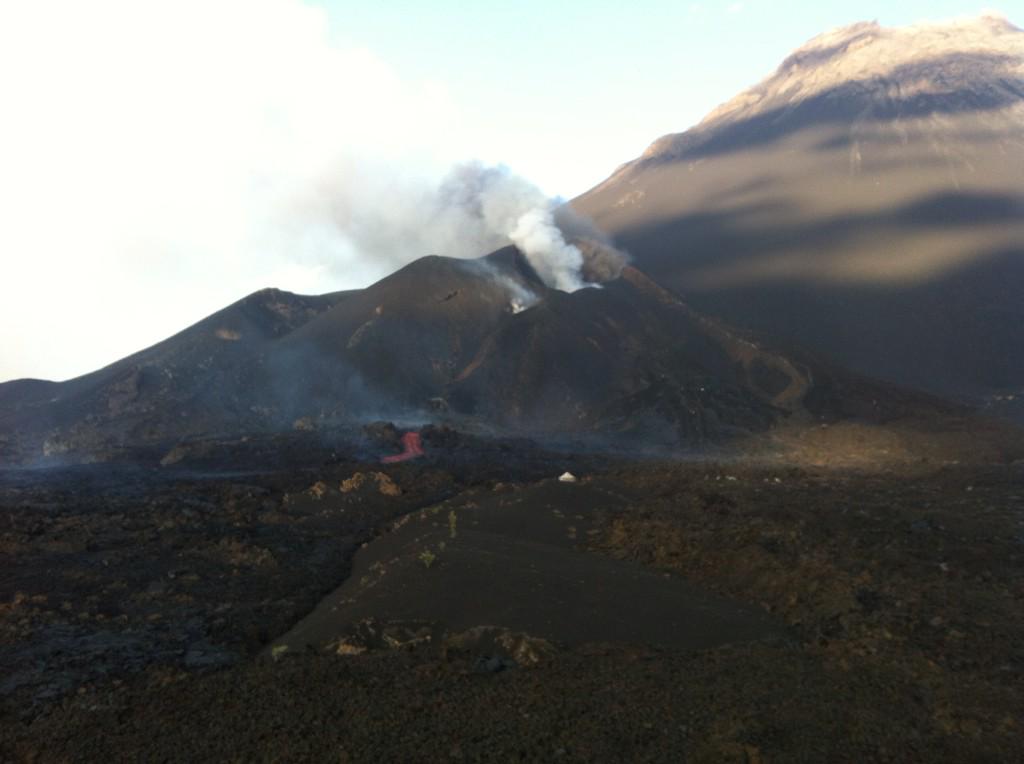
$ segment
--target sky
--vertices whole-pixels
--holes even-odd
[[[0,3],[0,241],[4,298],[0,303],[0,382],[24,376],[60,380],[87,373],[163,339],[253,291],[269,286],[310,294],[365,286],[437,244],[427,237],[352,237],[352,226],[368,230],[406,226],[417,206],[462,162],[499,165],[546,197],[568,199],[589,189],[664,133],[684,131],[719,104],[770,74],[788,53],[822,31],[867,19],[893,26],[997,12],[1022,25],[1017,7],[947,1],[727,0],[723,2],[524,0],[514,3],[315,0],[54,0]]]

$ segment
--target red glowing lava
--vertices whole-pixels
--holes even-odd
[[[401,438],[401,442],[404,450],[400,454],[385,456],[380,460],[384,463],[393,463],[400,462],[415,458],[424,455],[420,436],[419,432],[411,431],[405,433]]]

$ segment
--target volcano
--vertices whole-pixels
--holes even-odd
[[[1024,387],[1024,89],[1024,33],[1003,19],[986,17],[969,22],[890,29],[869,22],[819,35],[788,57],[771,76],[714,110],[694,128],[657,139],[644,153],[572,203],[631,252],[642,269],[701,310],[772,337],[805,346],[857,372],[977,403],[1012,400]]]
[[[668,448],[709,448],[767,431],[784,422],[860,417],[877,420],[913,411],[950,410],[945,404],[861,379],[795,350],[783,352],[700,312],[632,266],[604,285],[571,293],[547,289],[518,250],[511,246],[475,261],[425,256],[366,289],[307,298],[271,289],[257,292],[157,345],[86,376],[63,383],[22,380],[0,386],[0,420],[5,460],[10,464],[55,457],[75,461],[113,458],[126,449],[166,447],[182,440],[329,427],[378,419],[433,421],[551,439],[592,438],[607,444]]]

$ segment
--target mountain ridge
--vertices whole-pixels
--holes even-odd
[[[789,56],[773,74],[719,107],[692,129],[656,139],[643,154],[570,203],[631,252],[641,268],[705,313],[812,350],[862,374],[983,405],[1024,387],[1024,263],[1024,31],[991,17],[968,22],[891,29],[862,23],[818,36]]]

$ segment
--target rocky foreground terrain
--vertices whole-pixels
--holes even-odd
[[[847,441],[847,465],[808,458],[670,462],[552,452],[527,441],[490,440],[436,427],[422,431],[425,457],[382,466],[380,457],[398,451],[397,431],[381,424],[364,432],[255,438],[194,450],[164,468],[153,462],[4,472],[0,484],[0,710],[0,759],[18,761],[168,760],[493,761],[1011,761],[1024,757],[1024,653],[1024,464],[967,459],[896,459],[866,441]],[[526,574],[555,564],[620,576],[590,589]],[[320,601],[341,607],[336,621],[322,619],[302,646],[290,640]],[[686,593],[637,601],[628,584],[645,576]],[[513,555],[503,569],[481,553],[488,539]],[[621,591],[631,596],[590,612],[587,601]],[[452,612],[487,614],[481,623],[455,622]],[[575,484],[555,480],[566,469],[579,477]]]

